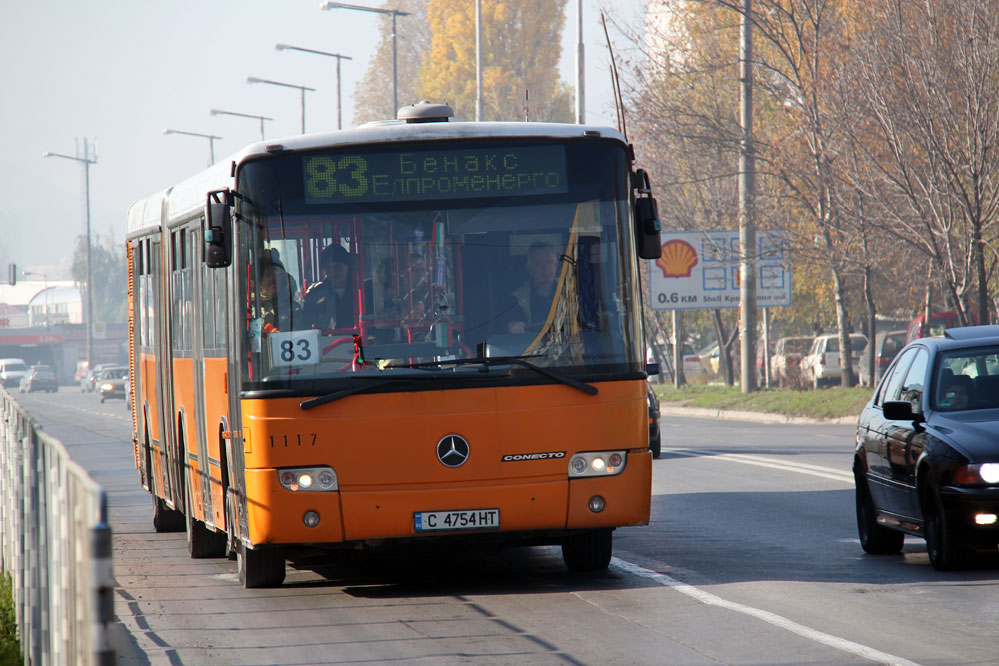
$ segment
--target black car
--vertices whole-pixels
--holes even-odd
[[[660,407],[659,400],[653,391],[651,386],[647,386],[647,396],[649,416],[649,447],[652,452],[653,458],[657,459],[661,456]]]
[[[904,347],[882,379],[858,421],[854,467],[858,529],[862,548],[869,553],[898,553],[902,548],[905,533],[925,538],[930,562],[941,571],[961,567],[978,547],[995,549],[999,541],[999,325],[948,329],[942,338],[922,338]]]

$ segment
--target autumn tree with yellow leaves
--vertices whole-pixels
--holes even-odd
[[[565,20],[566,0],[481,0],[483,120],[572,122],[572,92],[558,77],[558,65],[561,54],[561,36]],[[427,6],[428,22],[432,36],[430,49],[423,60],[420,78],[423,98],[450,104],[459,119],[474,119],[476,96],[476,0],[430,0]]]

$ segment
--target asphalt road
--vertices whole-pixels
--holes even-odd
[[[999,659],[999,557],[984,557],[968,571],[941,573],[930,568],[922,540],[908,539],[902,555],[865,556],[856,537],[850,465],[854,431],[850,425],[789,425],[666,416],[663,425],[663,457],[655,463],[652,520],[649,526],[617,530],[612,568],[598,575],[573,575],[564,568],[558,548],[516,549],[494,555],[472,552],[382,553],[368,556],[306,557],[290,564],[285,587],[245,591],[238,583],[234,561],[189,559],[184,534],[156,534],[151,527],[151,499],[141,488],[132,460],[128,415],[120,401],[100,405],[96,396],[65,387],[57,394],[15,395],[52,434],[60,438],[108,491],[113,534],[119,665],[293,665],[363,663],[488,664],[995,664]]]

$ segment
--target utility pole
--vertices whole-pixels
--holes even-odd
[[[81,157],[78,143],[76,150],[76,155],[72,156],[51,152],[44,152],[42,157],[54,157],[71,160],[80,163],[83,167],[84,174],[86,237],[86,283],[85,324],[87,357],[88,367],[92,368],[93,345],[92,340],[92,299],[91,257],[90,181],[89,174],[90,166],[97,163],[96,148],[96,140],[94,147],[94,157],[90,156],[90,145],[85,137],[83,143],[83,153]]]
[[[585,95],[584,90],[585,86],[584,63],[583,20],[582,15],[583,9],[582,0],[578,0],[577,5],[577,38],[576,61],[576,124],[585,124]]]
[[[740,280],[741,390],[744,394],[756,391],[756,336],[757,320],[756,293],[756,233],[754,215],[755,177],[755,151],[753,139],[753,63],[751,14],[752,10],[752,0],[744,0],[740,23],[741,47],[740,62],[742,138],[740,156],[739,197]]]
[[[477,122],[483,121],[482,72],[482,61],[481,46],[482,36],[481,13],[481,0],[476,0],[476,95],[475,118]]]

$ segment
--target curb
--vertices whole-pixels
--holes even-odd
[[[812,425],[841,424],[856,425],[858,416],[844,417],[833,419],[818,419],[790,416],[781,414],[708,408],[686,407],[673,407],[665,406],[661,403],[659,412],[663,415],[699,418],[709,418],[764,423]]]

